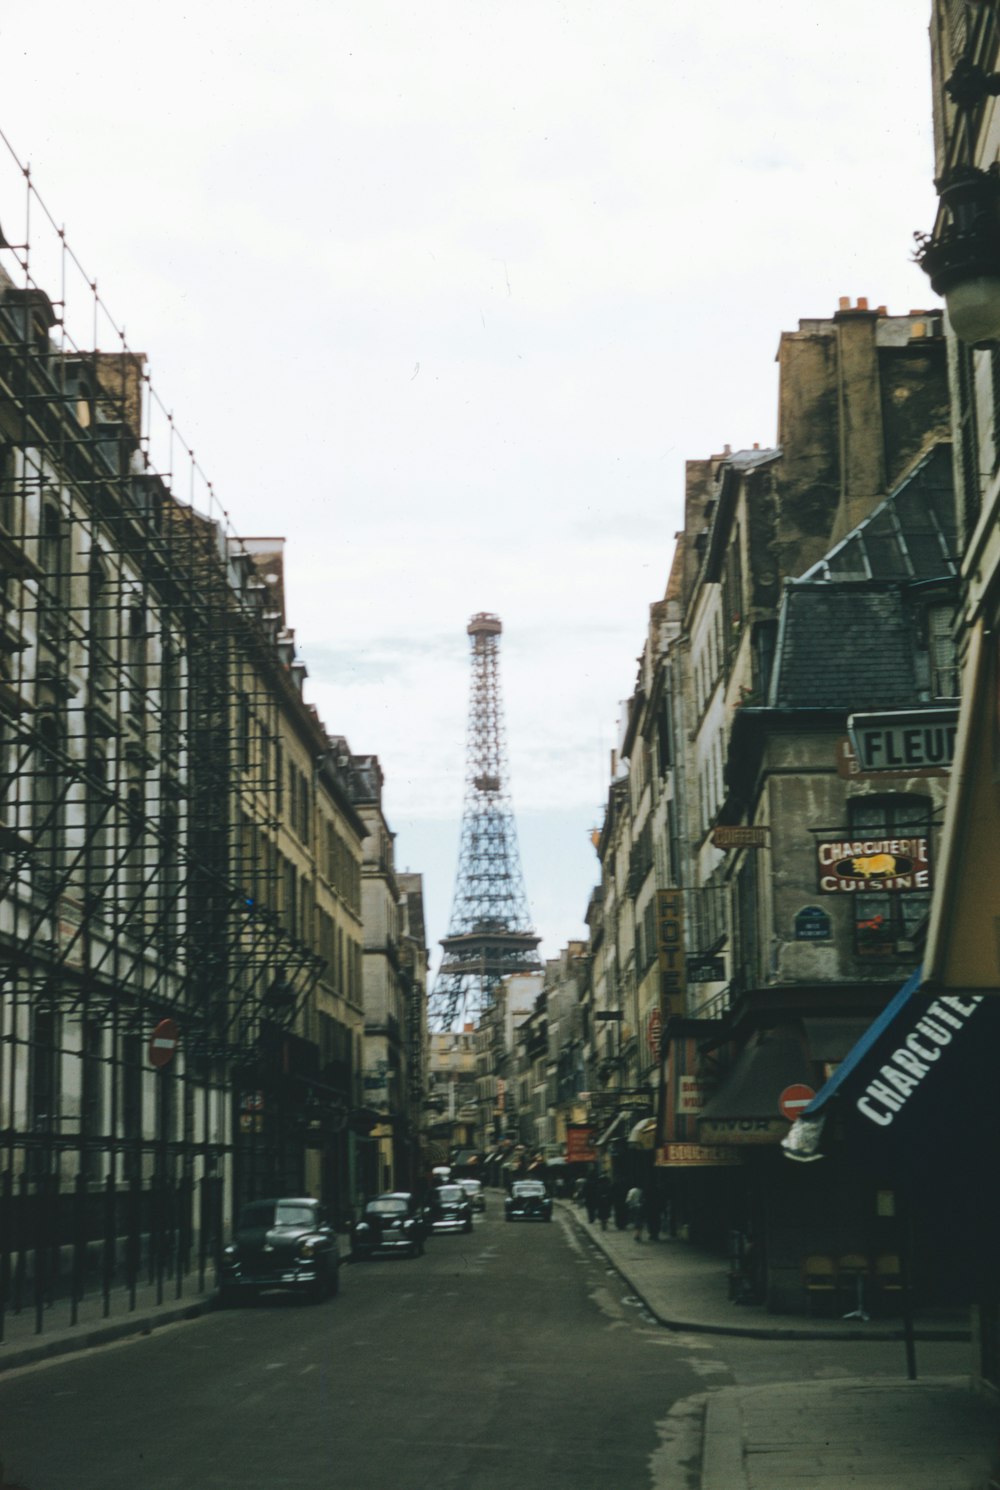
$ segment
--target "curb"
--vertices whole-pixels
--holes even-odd
[[[602,1243],[599,1237],[584,1224],[571,1205],[564,1205],[562,1209],[569,1214],[577,1228],[592,1241],[660,1325],[673,1331],[783,1341],[795,1340],[810,1341],[865,1341],[898,1342],[906,1338],[902,1328],[859,1328],[819,1331],[799,1326],[718,1324],[666,1317],[647,1297],[622,1264]],[[971,1331],[959,1329],[918,1329],[914,1333],[914,1339],[923,1342],[967,1342],[971,1340]]]
[[[742,1416],[740,1410],[740,1388],[722,1390],[708,1397],[704,1422],[701,1473],[701,1490],[748,1490]]]
[[[134,1337],[149,1335],[157,1328],[193,1319],[214,1309],[216,1305],[211,1298],[176,1307],[160,1306],[154,1314],[132,1314],[121,1320],[104,1323],[96,1327],[81,1327],[78,1332],[56,1334],[47,1339],[39,1337],[36,1344],[9,1346],[8,1342],[0,1342],[0,1374],[32,1365]]]

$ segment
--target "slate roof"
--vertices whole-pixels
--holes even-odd
[[[913,706],[918,690],[914,664],[913,624],[901,586],[850,581],[823,584],[794,582],[786,590],[782,619],[782,633],[769,703],[780,708],[879,709]]]
[[[938,444],[874,512],[798,579],[786,583],[769,702],[770,707],[860,710],[912,707],[920,695],[915,662],[916,617],[913,594],[933,580],[950,587],[959,573],[950,445]]]

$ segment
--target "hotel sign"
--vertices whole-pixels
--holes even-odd
[[[662,1009],[664,1018],[684,1012],[686,989],[685,930],[683,892],[678,889],[661,889],[656,892],[656,922],[657,948],[661,978]]]

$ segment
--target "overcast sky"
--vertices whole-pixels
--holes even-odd
[[[912,259],[912,235],[934,219],[926,0],[417,0],[329,0],[151,5],[39,0],[0,8],[0,127],[133,347],[147,353],[153,381],[240,534],[287,536],[289,617],[310,673],[305,689],[329,728],[382,759],[399,866],[424,872],[433,961],[450,912],[463,790],[470,615],[492,609],[503,618],[502,669],[512,780],[528,897],[547,957],[584,931],[582,917],[597,865],[587,831],[600,821],[621,701],[631,692],[651,602],[662,596],[682,509],[684,460],[776,438],[775,353],[780,332],[861,295],[896,312],[937,303]],[[0,166],[0,223],[15,242],[24,186],[6,158]]]

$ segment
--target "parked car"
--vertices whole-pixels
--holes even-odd
[[[380,1252],[402,1252],[414,1257],[423,1256],[426,1225],[424,1213],[415,1196],[408,1192],[393,1192],[383,1194],[367,1202],[360,1218],[351,1228],[350,1241],[350,1254],[353,1261],[361,1260]]]
[[[486,1199],[483,1185],[480,1180],[471,1178],[463,1178],[459,1182],[466,1194],[474,1211],[484,1212],[486,1208]]]
[[[219,1279],[219,1301],[225,1304],[272,1289],[295,1290],[318,1302],[339,1290],[340,1253],[337,1238],[325,1208],[316,1199],[295,1197],[258,1200],[245,1205],[239,1213],[232,1242],[224,1248]]]
[[[473,1225],[471,1202],[460,1184],[450,1184],[437,1187],[431,1195],[429,1211],[429,1223],[432,1231],[460,1230],[466,1232],[471,1232]]]
[[[505,1198],[505,1220],[510,1222],[516,1219],[534,1219],[550,1222],[552,1217],[552,1200],[546,1193],[545,1186],[541,1181],[529,1180],[513,1181],[510,1194]]]

